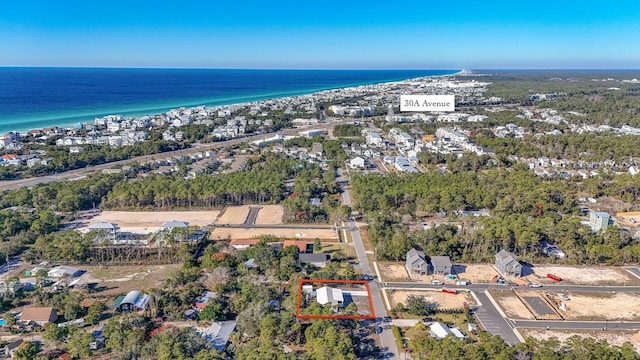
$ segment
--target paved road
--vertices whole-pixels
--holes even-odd
[[[639,278],[640,280],[640,269],[637,267],[628,266],[622,268],[627,271],[637,278]]]
[[[250,206],[249,208],[249,212],[243,225],[248,226],[256,225],[255,224],[255,222],[260,209],[262,209],[262,206]]]
[[[596,329],[619,330],[633,330],[635,331],[640,330],[640,322],[614,321],[568,321],[530,320],[511,320],[516,327],[531,328],[548,328],[551,330],[561,329],[565,330],[580,329]]]
[[[366,254],[364,246],[359,229],[354,221],[349,221],[348,225],[351,230],[351,235],[361,269],[363,274],[375,277],[375,273],[373,272]],[[379,334],[381,347],[390,359],[399,359],[399,352],[391,328],[383,327],[383,331]],[[377,281],[371,281],[370,286],[374,313],[378,317],[388,316],[384,305],[380,291],[381,287]],[[351,206],[350,190],[343,185],[342,199],[344,205]],[[338,181],[344,182],[342,169],[337,169]]]
[[[477,307],[474,311],[478,319],[486,331],[493,335],[498,335],[511,345],[515,345],[521,342],[515,333],[513,324],[502,316],[502,315],[484,292],[475,292],[476,297],[480,300],[482,306]]]
[[[541,288],[530,288],[522,286],[517,286],[499,285],[491,283],[477,283],[464,286],[460,285],[447,284],[443,287],[463,289],[480,292],[489,289],[529,289],[553,292],[569,292],[573,291],[594,292],[640,292],[640,286],[625,286],[621,285],[609,286],[575,285],[545,285]],[[417,282],[389,282],[385,283],[385,288],[396,289],[440,289],[444,286]]]

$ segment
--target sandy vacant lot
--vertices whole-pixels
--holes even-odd
[[[283,207],[279,205],[263,205],[259,211],[255,223],[260,225],[283,224],[283,220],[284,212]]]
[[[384,281],[405,281],[409,280],[408,274],[404,264],[399,263],[395,262],[378,262],[377,264],[381,275]]]
[[[534,265],[533,269],[534,274],[526,276],[525,279],[532,282],[537,282],[550,284],[555,282],[545,277],[550,273],[558,276],[563,279],[561,283],[573,284],[596,285],[605,285],[626,284],[630,285],[640,283],[639,279],[634,277],[623,269],[612,267],[567,266],[539,265]]]
[[[216,221],[216,224],[242,224],[245,222],[249,212],[249,206],[246,205],[242,206],[227,206],[223,211],[220,216]]]
[[[100,298],[104,297],[109,298],[119,294],[125,294],[132,290],[137,290],[141,291],[153,287],[163,287],[165,279],[171,276],[180,266],[178,265],[148,265],[134,266],[82,266],[91,282],[93,280],[98,282],[97,287],[104,290],[95,293],[95,298]]]
[[[461,279],[465,279],[473,283],[488,283],[498,274],[492,265],[488,264],[457,264],[453,266],[452,271]]]
[[[470,305],[476,304],[468,292],[461,292],[457,295],[445,293],[438,291],[423,291],[411,290],[413,291],[396,290],[391,293],[392,308],[398,303],[402,303],[406,306],[406,300],[409,295],[423,296],[427,302],[434,303],[439,308],[443,309],[458,308],[462,308],[465,302]]]
[[[315,239],[316,237],[320,239],[337,239],[336,231],[331,229],[300,229],[262,228],[258,229],[254,228],[216,228],[211,231],[210,239],[214,240],[227,239],[246,239],[257,238],[261,235],[272,235],[283,238],[290,239],[298,238],[299,239]]]
[[[568,292],[567,294],[571,300],[565,302],[568,310],[565,312],[567,320],[587,320],[591,319],[598,320],[603,320],[607,319],[611,321],[620,320],[631,320],[638,321],[640,318],[640,294],[636,293],[588,293]]]
[[[521,334],[525,337],[532,337],[539,340],[548,339],[554,337],[563,342],[573,335],[577,335],[581,337],[588,337],[597,340],[604,340],[610,344],[619,346],[624,344],[625,342],[629,342],[635,347],[636,351],[640,351],[640,332],[626,331],[621,331],[609,330],[605,332],[601,331],[585,331],[573,330],[569,331],[534,329],[518,329]]]
[[[204,226],[213,223],[220,213],[219,211],[178,211],[154,212],[104,211],[90,221],[83,230],[88,231],[87,227],[91,224],[102,222],[109,222],[118,224],[123,232],[141,233],[142,234],[154,232],[161,227],[164,222],[171,221],[184,221],[194,226]]]
[[[518,319],[528,319],[530,320],[535,319],[533,315],[522,302],[521,300],[516,297],[512,290],[495,290],[490,292],[490,294],[499,305],[503,311],[509,318]]]

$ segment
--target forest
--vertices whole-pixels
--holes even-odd
[[[576,264],[595,263],[616,264],[640,261],[640,243],[627,233],[622,233],[613,226],[603,233],[592,233],[588,227],[580,223],[581,212],[567,183],[537,177],[525,169],[519,170],[513,169],[489,169],[481,172],[440,173],[427,173],[405,176],[383,175],[359,175],[352,178],[356,210],[364,212],[368,220],[368,231],[371,241],[375,244],[378,258],[401,261],[409,249],[417,245],[430,255],[450,255],[453,261],[468,262],[491,262],[495,253],[504,248],[517,254],[525,261],[554,261],[540,254],[539,243],[543,240],[561,247],[567,254],[567,261]],[[404,224],[422,221],[415,214],[429,215],[438,219],[440,226],[410,231]],[[460,216],[461,211],[488,209],[491,216],[469,217]],[[595,186],[595,181],[588,186]]]

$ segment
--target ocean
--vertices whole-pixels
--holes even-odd
[[[94,118],[112,114],[120,114],[126,116],[138,116],[159,114],[178,107],[188,107],[201,105],[214,106],[305,94],[323,90],[408,79],[417,77],[452,74],[458,70],[242,70],[220,69],[134,69],[112,68],[8,68],[0,68],[0,133],[11,131],[24,131],[51,126],[69,127],[84,122],[91,122]]]

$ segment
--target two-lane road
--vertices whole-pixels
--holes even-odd
[[[350,229],[351,235],[361,269],[363,274],[368,276],[375,277],[375,273],[373,272],[368,259],[359,229],[354,221],[349,221],[348,226]],[[383,326],[383,331],[379,334],[381,346],[383,350],[387,354],[387,358],[398,359],[399,352],[392,332],[391,327],[387,328]],[[387,314],[381,295],[381,288],[378,281],[371,281],[370,286],[374,314],[378,317],[385,317]],[[344,186],[342,188],[342,196],[343,204],[348,206],[352,205],[350,196],[350,192],[348,188]],[[344,184],[343,172],[339,168],[337,173],[339,182]]]

